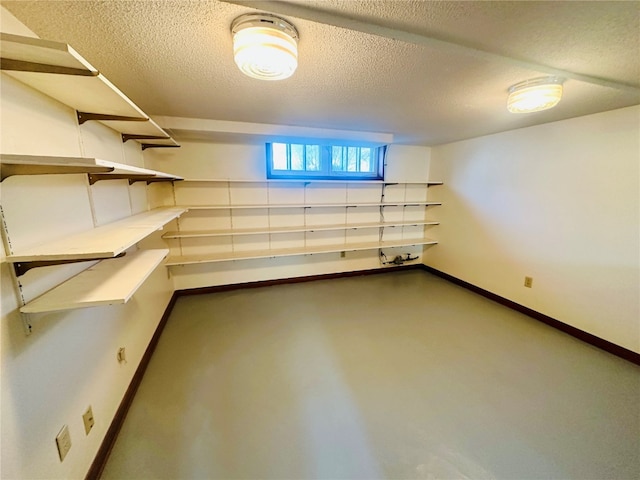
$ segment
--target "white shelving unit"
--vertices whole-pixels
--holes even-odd
[[[49,291],[20,308],[21,313],[41,313],[91,307],[126,303],[169,253],[168,249],[139,250],[122,258],[103,260],[57,287]]]
[[[73,157],[40,156],[5,154],[0,154],[0,180],[4,179],[14,175],[68,174],[79,173],[85,173],[89,175],[91,182],[108,179],[128,179],[132,182],[139,181],[155,182],[160,181],[175,181],[182,180],[182,178],[171,174],[117,163],[94,158]]]
[[[222,262],[237,260],[241,260],[282,257],[342,252],[351,251],[374,250],[382,248],[389,248],[422,245],[438,244],[435,240],[423,239],[421,240],[413,240],[390,242],[368,242],[349,244],[329,245],[310,247],[305,247],[251,251],[244,251],[206,255],[179,256],[171,257],[167,261],[166,265],[170,266]]]
[[[37,38],[2,33],[0,40],[0,46],[2,50],[2,70],[25,70],[85,76],[96,76],[100,73],[70,46],[63,43],[50,41]]]
[[[440,181],[414,182],[399,182],[380,180],[356,180],[358,181],[343,179],[345,180],[335,179],[330,180],[322,179],[315,180],[311,179],[224,179],[204,179],[184,178],[185,182],[200,183],[286,183],[298,183],[307,184],[311,183],[326,184],[344,184],[348,183],[353,184],[357,184],[394,185],[399,184],[435,186],[444,184]]]
[[[126,303],[148,277],[164,260],[169,253],[169,249],[136,250],[135,245],[184,213],[188,209],[176,207],[160,208],[133,215],[96,227],[95,201],[109,201],[104,192],[122,192],[122,186],[107,185],[96,188],[86,188],[81,179],[62,179],[59,174],[87,174],[89,184],[108,179],[126,179],[130,182],[173,182],[183,179],[175,175],[93,158],[0,154],[0,179],[3,183],[3,203],[0,209],[6,256],[1,261],[13,264],[15,274],[13,278],[20,296],[22,317],[27,335],[31,332],[30,314],[122,303]],[[2,33],[0,37],[0,67],[3,72],[34,89],[75,110],[79,126],[88,121],[98,121],[121,134],[122,143],[133,139],[141,145],[142,150],[153,147],[177,147],[175,140],[93,66],[67,44],[29,37]],[[64,221],[63,233],[55,235],[48,220],[47,201],[28,202],[26,187],[46,185],[44,178],[23,179],[17,176],[59,175],[49,182],[70,195],[66,200],[54,199],[51,209],[52,217]],[[31,268],[89,261],[99,261],[81,272],[82,267],[40,272],[32,276],[21,278]],[[127,204],[118,199],[117,208],[120,215],[129,215]],[[140,189],[136,189],[136,202],[140,203]],[[50,226],[48,231],[38,227],[40,223]],[[132,190],[128,190],[128,202],[132,201]],[[37,233],[38,241],[33,245],[33,233]]]
[[[115,257],[152,233],[163,228],[163,226],[186,211],[185,208],[168,207],[156,209],[136,215],[71,236],[19,251],[11,251],[5,259],[8,263],[99,259]]]
[[[123,142],[132,139],[139,142],[143,149],[153,147],[176,147],[180,146],[172,138],[102,74],[67,44],[29,37],[3,33],[0,36],[0,64],[3,72],[41,92],[76,110],[79,123],[91,120],[97,120],[122,134]]]
[[[119,303],[125,303],[168,254],[168,249],[138,251],[126,253],[133,246],[185,212],[186,208],[166,207],[148,211],[84,231],[32,246],[17,249],[13,246],[3,211],[2,218],[7,254],[2,261],[14,265],[16,280],[31,268],[92,260],[106,259],[64,282],[32,301],[24,303],[20,309],[21,313],[39,313]],[[0,158],[0,171],[2,180],[15,175],[72,174],[83,173],[115,178],[143,179],[149,181],[171,181],[180,179],[172,175],[91,158],[32,156],[2,154]],[[28,317],[23,317],[26,334],[31,333],[31,325]],[[16,207],[15,199],[3,206]],[[12,185],[14,191],[20,187]],[[126,254],[123,258],[114,258]]]
[[[404,201],[400,202],[386,202],[382,203],[368,202],[323,203],[287,204],[246,204],[224,205],[189,205],[185,207],[191,210],[218,210],[241,209],[273,209],[296,208],[335,208],[368,207],[406,206],[432,206],[441,205],[441,202],[417,202]]]
[[[3,180],[14,175],[68,174],[81,173],[108,173],[114,170],[113,165],[109,162],[101,160],[89,158],[69,157],[37,156],[25,155],[0,154],[0,178]]]
[[[173,185],[176,204],[182,204],[192,212],[179,221],[179,230],[167,232],[163,237],[173,244],[172,254],[167,261],[168,266],[188,265],[254,259],[432,245],[438,243],[424,236],[424,227],[438,225],[439,221],[424,219],[425,207],[440,206],[442,202],[426,200],[426,189],[443,182],[401,182],[362,180],[240,179],[187,179],[179,185]],[[361,231],[351,235],[348,231]],[[210,224],[213,228],[204,228]]]
[[[354,224],[341,224],[309,226],[302,226],[263,228],[229,229],[213,230],[191,231],[170,231],[161,236],[168,239],[187,238],[213,237],[220,236],[233,236],[267,234],[293,233],[352,229],[354,230],[372,228],[389,228],[409,226],[434,225],[438,225],[439,221],[431,221],[426,220],[422,221],[392,222],[378,222]]]

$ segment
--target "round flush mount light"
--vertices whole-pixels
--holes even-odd
[[[511,86],[508,90],[509,94],[507,104],[508,110],[512,113],[526,113],[535,112],[551,108],[558,104],[562,96],[564,79],[560,77],[551,76],[553,77],[543,77],[525,81]]]
[[[234,56],[235,62],[241,71],[250,77],[262,80],[281,80],[290,77],[295,71],[297,67],[297,49],[298,33],[295,27],[289,22],[279,17],[269,14],[246,14],[235,19],[230,27],[233,36]]]

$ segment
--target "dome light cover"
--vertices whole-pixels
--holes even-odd
[[[543,77],[525,81],[511,86],[508,90],[509,94],[507,104],[508,110],[512,113],[526,113],[535,112],[551,108],[558,104],[562,96],[564,79],[559,77]]]
[[[292,24],[282,18],[269,14],[246,14],[235,19],[230,27],[233,35],[234,56],[235,62],[240,70],[248,76],[262,80],[281,80],[289,77],[296,71],[298,54],[297,50],[298,32]]]

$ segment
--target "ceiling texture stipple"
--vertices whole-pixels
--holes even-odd
[[[398,143],[434,145],[634,105],[640,103],[640,2],[519,1],[477,2],[366,0],[361,1],[319,0],[223,2],[211,0],[31,1],[1,1],[6,8],[42,38],[68,43],[150,115],[391,133]],[[237,16],[258,12],[277,13],[293,23],[300,33],[298,69],[291,78],[277,82],[264,82],[244,76],[234,64],[230,25]],[[545,68],[568,71],[563,100],[552,110],[514,116],[506,110],[507,87],[522,81],[546,75]],[[176,138],[215,138],[215,132],[182,132]],[[352,21],[358,28],[345,28]]]

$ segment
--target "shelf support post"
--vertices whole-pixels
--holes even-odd
[[[29,313],[24,313],[20,312],[21,320],[23,325],[23,329],[26,336],[27,336],[31,335],[32,331],[32,321],[31,323],[32,315]]]
[[[4,213],[1,204],[0,206],[0,219],[2,223],[2,237],[5,247],[5,251],[10,254],[13,252],[8,230],[4,217]],[[16,296],[20,306],[24,306],[26,303],[23,292],[23,288],[18,276],[17,271],[13,270],[11,277],[16,292]],[[32,333],[31,319],[29,315],[20,312],[21,319],[25,335],[28,336]]]

